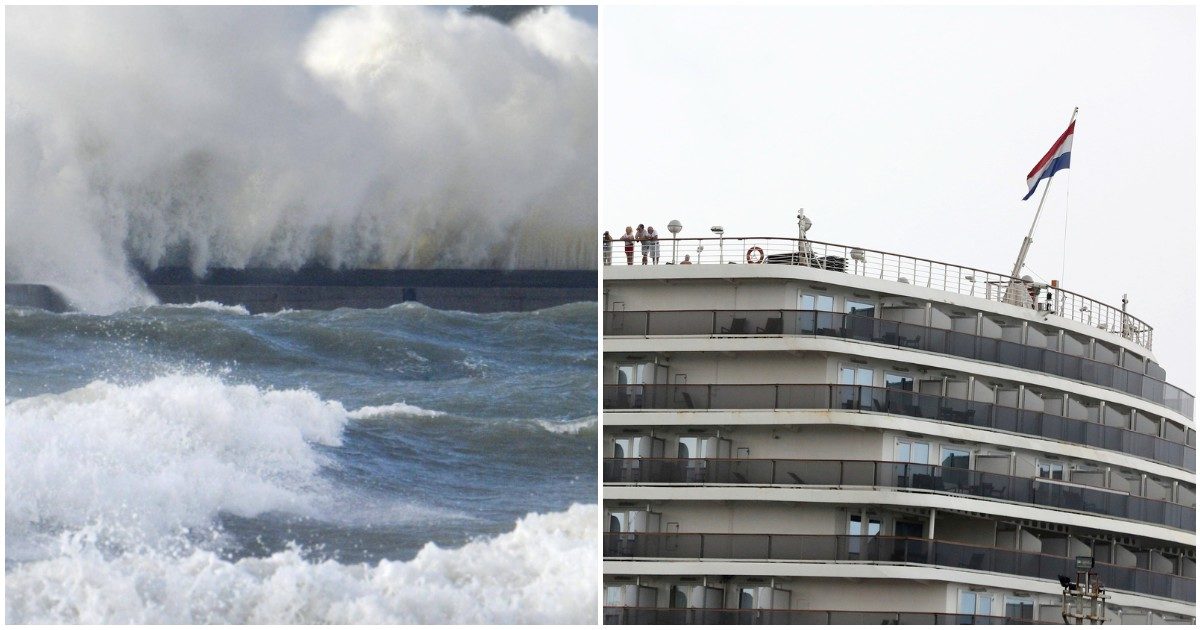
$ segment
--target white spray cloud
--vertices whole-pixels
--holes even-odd
[[[89,311],[109,311],[150,300],[129,268],[131,262],[188,264],[198,272],[213,266],[268,266],[294,268],[312,262],[334,266],[592,268],[596,202],[596,30],[559,9],[533,11],[511,26],[457,11],[411,7],[341,8],[326,12],[288,8],[18,8],[7,13],[7,280],[52,283]]]

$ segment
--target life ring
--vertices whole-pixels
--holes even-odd
[[[765,255],[763,249],[758,246],[753,246],[747,250],[746,259],[748,264],[761,264],[765,259]]]

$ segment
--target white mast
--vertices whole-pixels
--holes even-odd
[[[1024,239],[1017,259],[1010,276],[1014,278],[1020,278],[1020,273],[1032,242],[1032,237],[1038,220],[1053,180],[1052,175],[1048,180],[1028,234]],[[1032,300],[1024,284],[1014,281],[1010,281],[1004,301],[1010,303],[1026,306],[1032,306]],[[1076,120],[1079,108],[1075,106],[1067,128]]]

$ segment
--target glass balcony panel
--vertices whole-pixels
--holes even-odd
[[[772,385],[710,385],[710,409],[774,409],[776,405],[776,387]]]
[[[1031,346],[1023,346],[1023,353],[1020,366],[1024,369],[1039,371],[1045,371],[1045,357],[1048,353],[1045,349]]]
[[[927,326],[824,311],[661,311],[649,312],[611,311],[604,314],[605,335],[768,335],[791,334],[834,336],[955,355],[1048,373],[1124,391],[1161,403],[1191,417],[1195,398],[1173,386],[1124,368],[1043,348]]]
[[[652,313],[646,312],[606,311],[604,319],[604,335],[621,336],[632,335],[643,336],[647,334],[648,328],[648,319]],[[682,334],[680,333],[666,333],[670,334]]]
[[[766,558],[811,561],[862,561],[934,565],[1054,580],[1060,575],[1074,576],[1074,559],[1046,554],[906,537],[870,536],[691,534],[676,534],[611,532],[604,535],[605,556],[613,557],[713,558],[754,560]],[[1108,588],[1136,592],[1190,602],[1195,602],[1195,580],[1170,574],[1097,562],[1095,568]]]
[[[607,385],[602,389],[605,409],[615,410],[638,409],[815,409],[836,408],[872,411],[986,427],[1124,452],[1194,470],[1194,448],[1150,434],[1133,432],[1127,429],[1027,410],[1021,410],[973,401],[920,394],[906,390],[850,385]]]
[[[766,535],[746,534],[731,535],[731,542],[729,548],[730,558],[753,559],[765,559],[769,557],[770,536]]]
[[[715,334],[714,321],[714,313],[710,311],[654,311],[651,315],[646,326],[648,335],[708,335]]]
[[[956,356],[967,358],[975,358],[975,336],[968,334],[958,332],[950,331],[947,335],[946,353]]]
[[[778,409],[831,409],[833,387],[824,385],[778,385]]]
[[[1000,340],[997,344],[998,348],[995,362],[1014,367],[1020,367],[1024,346],[1012,342]]]

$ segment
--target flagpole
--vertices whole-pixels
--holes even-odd
[[[1044,190],[1028,234],[1024,239],[1017,259],[1010,277],[1020,279],[1019,274],[1024,265],[1025,260],[1032,242],[1032,236],[1039,218],[1049,191],[1053,181],[1053,177],[1050,177]],[[1013,285],[1010,281],[1009,289],[1006,301],[1013,302]],[[1079,108],[1075,107],[1071,116],[1068,126],[1076,120]],[[1020,304],[1024,304],[1026,300],[1018,298]],[[1026,299],[1029,294],[1025,293]]]

